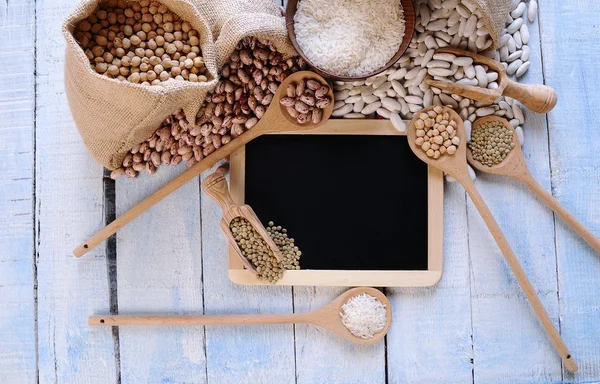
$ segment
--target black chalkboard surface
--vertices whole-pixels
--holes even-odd
[[[324,270],[428,270],[428,167],[412,153],[404,136],[351,135],[294,135],[268,135],[257,138],[246,145],[244,187],[245,203],[250,205],[265,226],[270,220],[286,228],[302,251],[301,269]]]

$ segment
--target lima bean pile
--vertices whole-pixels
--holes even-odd
[[[504,97],[493,103],[478,102],[428,86],[424,81],[427,71],[437,65],[462,71],[462,79],[477,80],[478,84],[484,82],[483,71],[486,77],[486,87],[495,88],[496,75],[484,67],[477,69],[461,58],[447,66],[439,56],[434,57],[435,49],[445,47],[456,47],[479,53],[502,62],[510,76],[523,76],[530,67],[529,32],[528,24],[535,20],[538,8],[536,0],[522,1],[514,0],[507,18],[506,27],[500,38],[498,49],[482,52],[491,45],[489,34],[485,29],[481,14],[471,0],[417,0],[414,5],[417,16],[414,35],[406,52],[391,68],[380,74],[362,81],[334,83],[334,117],[353,119],[378,116],[396,121],[410,118],[424,107],[435,105],[449,106],[457,111],[466,122],[467,140],[470,136],[470,124],[480,116],[495,115],[505,117],[522,137],[521,125],[526,121],[519,104],[509,97]]]

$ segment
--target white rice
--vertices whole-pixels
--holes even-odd
[[[386,315],[387,311],[385,305],[376,298],[368,294],[364,293],[353,297],[344,304],[340,313],[343,325],[355,336],[365,339],[373,338],[375,334],[381,332],[385,327],[387,319]]]
[[[365,76],[382,67],[393,57],[401,45],[405,30],[403,10],[399,0],[300,0],[293,20],[297,43],[307,57],[316,67],[340,76]]]

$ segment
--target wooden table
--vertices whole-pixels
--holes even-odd
[[[0,324],[0,383],[429,383],[588,383],[600,381],[600,257],[519,184],[480,174],[477,183],[581,368],[574,376],[565,371],[476,210],[460,186],[448,183],[445,201],[445,275],[436,287],[425,289],[386,289],[395,313],[387,341],[374,346],[355,346],[312,326],[292,326],[181,328],[91,328],[86,325],[87,315],[117,310],[121,313],[260,313],[308,311],[328,302],[345,288],[279,287],[247,287],[230,284],[226,272],[226,245],[217,225],[221,213],[216,204],[200,192],[199,180],[189,183],[122,230],[113,239],[79,260],[70,255],[74,246],[182,170],[162,168],[155,176],[112,182],[86,152],[70,115],[63,88],[63,45],[59,24],[76,1],[11,0],[0,3]],[[594,232],[600,235],[600,130],[595,124],[600,112],[597,17],[600,7],[598,1],[548,0],[541,3],[539,21],[531,29],[532,66],[524,81],[548,83],[559,92],[559,105],[548,115],[526,114],[524,153],[535,177]]]

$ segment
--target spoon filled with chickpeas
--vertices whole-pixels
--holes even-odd
[[[579,235],[600,254],[600,240],[534,179],[527,166],[519,142],[518,136],[511,124],[504,118],[497,116],[485,116],[473,122],[472,137],[468,145],[467,158],[470,165],[483,172],[505,176],[525,184],[533,192],[550,208],[557,214]]]
[[[455,111],[447,107],[433,106],[426,108],[415,114],[410,123],[407,132],[408,143],[411,149],[419,159],[455,178],[463,186],[478,210],[504,256],[544,329],[549,336],[554,346],[567,368],[572,372],[577,371],[577,365],[536,293],[535,289],[532,285],[498,224],[469,176],[467,165],[467,155],[466,134],[463,120]]]

